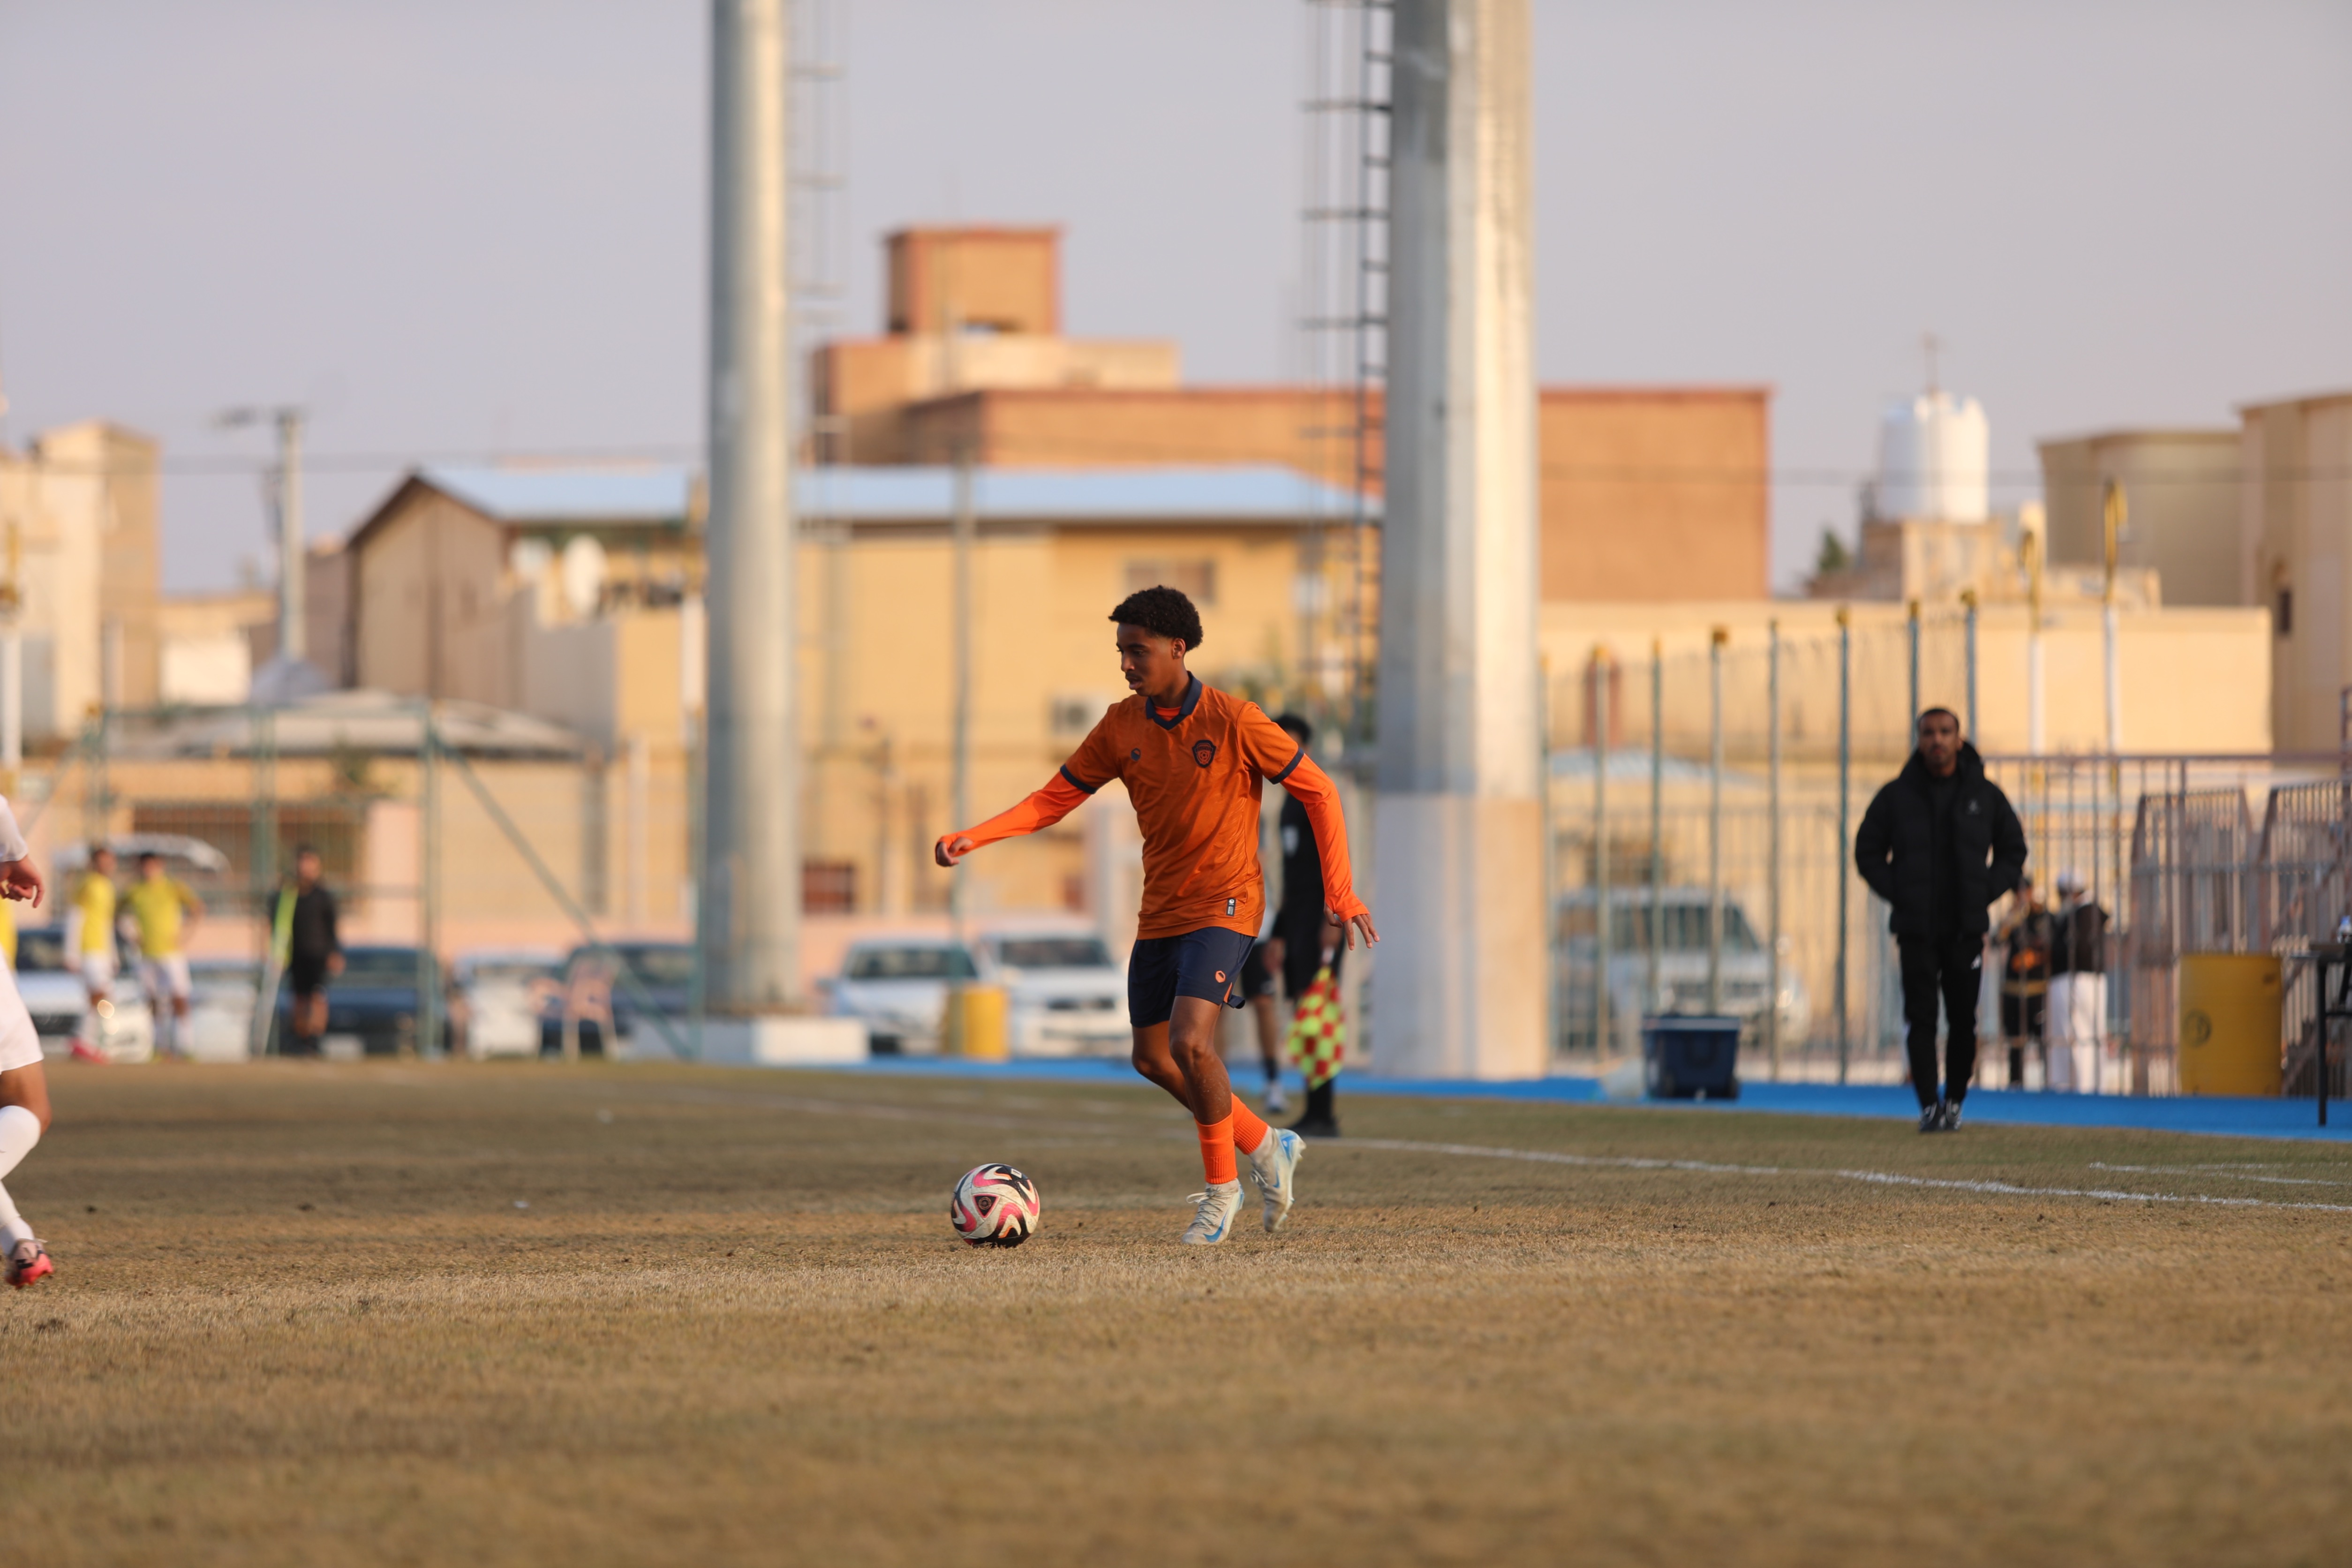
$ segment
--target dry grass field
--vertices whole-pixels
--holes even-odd
[[[1175,1246],[1199,1173],[1189,1129],[1153,1092],[685,1068],[284,1066],[57,1071],[58,1128],[9,1184],[58,1258],[58,1279],[0,1302],[0,1449],[11,1557],[50,1563],[2341,1563],[2352,1468],[2352,1213],[2279,1205],[2352,1204],[2352,1152],[2305,1144],[1983,1127],[1936,1140],[1891,1124],[1698,1111],[1354,1100],[1345,1142],[1311,1148],[1292,1227],[1199,1252]],[[1015,1252],[967,1251],[943,1218],[952,1177],[992,1158],[1020,1163],[1043,1187],[1045,1229]],[[2261,1205],[2122,1200],[2099,1191],[2261,1200]]]

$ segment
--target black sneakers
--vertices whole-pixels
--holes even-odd
[[[1958,1103],[1939,1100],[1935,1105],[1922,1109],[1917,1130],[1922,1133],[1958,1131],[1961,1123],[1961,1108]]]

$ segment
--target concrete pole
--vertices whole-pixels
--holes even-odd
[[[798,643],[793,520],[790,486],[791,371],[787,300],[786,0],[714,0],[709,442],[707,801],[698,931],[710,1010],[737,1016],[786,1011],[797,1003],[800,914]]]
[[[1375,821],[1378,908],[1385,943],[1374,984],[1376,1071],[1418,1077],[1502,1079],[1545,1072],[1546,911],[1541,909],[1543,834],[1538,774],[1536,430],[1533,365],[1529,0],[1402,0],[1396,5],[1391,125],[1391,305]]]
[[[278,615],[278,658],[289,663],[299,663],[306,658],[306,555],[302,511],[301,446],[304,417],[301,409],[288,407],[275,411],[279,453],[278,510],[280,568]]]

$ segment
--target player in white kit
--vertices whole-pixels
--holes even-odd
[[[10,971],[0,972],[0,1178],[5,1178],[35,1146],[51,1121],[39,1039]],[[55,1272],[41,1243],[21,1218],[4,1184],[0,1186],[0,1252],[5,1252],[5,1281],[20,1289]],[[44,890],[43,880],[30,860],[27,846],[5,800],[0,798],[0,898],[39,905]]]

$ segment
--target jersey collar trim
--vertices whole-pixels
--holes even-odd
[[[1201,698],[1203,689],[1202,683],[1197,675],[1192,675],[1186,694],[1175,716],[1170,720],[1161,718],[1156,707],[1147,696],[1145,702],[1145,712],[1151,721],[1165,730],[1172,731],[1192,715]]]

